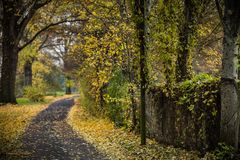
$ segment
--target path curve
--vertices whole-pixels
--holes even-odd
[[[46,109],[41,112],[35,117],[23,136],[23,152],[25,153],[25,157],[21,159],[29,159],[33,160],[38,159],[70,160],[74,159],[75,160],[105,160],[106,158],[101,154],[91,145],[84,140],[78,137],[74,132],[71,127],[66,121],[66,118],[69,111],[74,104],[74,100],[71,98],[67,99],[63,99],[53,103]]]

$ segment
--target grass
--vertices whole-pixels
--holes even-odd
[[[158,144],[153,140],[147,140],[147,145],[143,146],[140,145],[140,136],[128,132],[123,129],[119,128],[115,128],[113,123],[106,119],[99,118],[93,117],[84,110],[84,108],[79,105],[75,105],[69,113],[67,121],[79,135],[92,144],[102,152],[106,154],[111,160],[121,159],[126,160],[124,159],[133,160],[141,159],[154,160],[152,159],[161,160],[165,160],[167,159],[172,160],[176,159],[181,160],[194,160],[200,159],[197,153],[188,151],[170,146],[166,146]],[[213,159],[210,154],[207,159]]]
[[[47,92],[47,95],[54,96],[61,96],[65,95],[65,92],[61,91],[58,91],[54,92]]]
[[[18,153],[17,152],[21,145],[21,137],[27,127],[30,123],[31,121],[38,113],[47,108],[47,107],[50,102],[69,97],[69,96],[56,97],[50,96],[46,96],[45,98],[45,102],[32,102],[26,98],[18,98],[17,100],[19,104],[17,105],[9,105],[11,104],[5,105],[0,107],[0,155],[3,154],[13,155]]]
[[[34,103],[32,102],[27,98],[17,98],[17,103],[20,105],[26,105]]]
[[[47,104],[54,100],[55,99],[57,98],[54,96],[45,96],[44,101],[42,102],[34,102],[29,99],[24,97],[20,98],[17,98],[17,101],[18,105],[28,105],[43,104]]]

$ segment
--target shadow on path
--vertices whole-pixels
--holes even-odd
[[[28,153],[25,157],[20,159],[45,159],[50,160],[54,159],[61,160],[69,160],[73,159],[80,160],[102,160],[107,158],[102,155],[91,145],[84,140],[79,138],[65,120],[69,111],[74,104],[74,99],[64,99],[51,104],[48,108],[41,112],[35,117],[23,136],[23,152]]]

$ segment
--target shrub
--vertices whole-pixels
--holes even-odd
[[[109,84],[107,90],[107,94],[105,94],[105,101],[107,102],[106,106],[107,116],[114,122],[116,126],[128,126],[127,121],[129,113],[129,101],[128,87],[129,83],[127,82],[126,78],[123,74],[121,70],[115,70],[112,77],[109,82]]]
[[[217,160],[231,160],[235,159],[234,157],[235,151],[233,147],[231,146],[229,146],[223,143],[219,143],[217,148],[215,152],[215,153]]]
[[[24,89],[24,93],[25,97],[30,99],[31,101],[36,102],[44,101],[44,96],[45,94],[43,89],[42,88],[32,87],[28,86],[30,87],[25,87]]]
[[[95,101],[94,98],[89,91],[90,89],[91,91],[91,87],[88,80],[85,78],[81,78],[80,80],[79,95],[79,99],[81,103],[81,105],[85,108],[87,112],[94,116],[99,116],[102,114],[99,114],[99,110]]]

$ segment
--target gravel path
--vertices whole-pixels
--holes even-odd
[[[74,103],[73,99],[65,99],[56,102],[52,104],[45,110],[40,113],[32,122],[26,131],[23,137],[23,152],[25,153],[25,157],[21,159],[43,160],[41,159],[54,160],[70,160],[74,159],[79,160],[102,160],[107,159],[102,155],[91,145],[84,140],[79,138],[65,120],[70,109]]]

